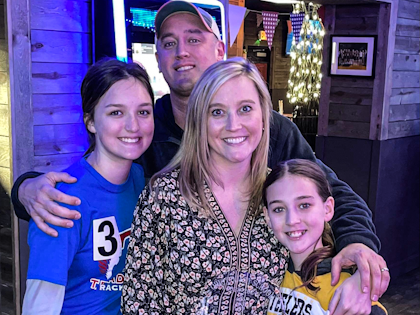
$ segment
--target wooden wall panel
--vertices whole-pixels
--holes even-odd
[[[65,124],[63,125],[52,125],[34,126],[34,145],[35,155],[51,155],[67,153],[73,153],[78,152],[83,153],[87,148],[87,138],[84,124]]]
[[[390,122],[400,121],[413,120],[419,120],[420,118],[420,103],[416,103],[418,104],[396,105],[390,106],[390,110],[389,119]],[[420,99],[417,100],[420,101]]]
[[[399,138],[404,137],[419,135],[420,133],[420,120],[412,120],[408,121],[404,121],[390,122],[389,125],[389,139]]]
[[[80,159],[82,153],[78,152],[77,153],[63,154],[55,155],[39,156],[35,157],[35,165],[34,170],[40,172],[46,172],[53,171],[62,170],[66,168]]]
[[[337,6],[336,15],[335,14],[335,19],[339,20],[340,19],[352,18],[360,16],[365,17],[377,17],[378,15],[378,5],[373,3],[371,4],[363,4],[363,6],[357,5],[343,5]]]
[[[38,30],[32,30],[31,36],[32,50],[32,62],[50,62],[73,63],[91,63],[91,55],[90,34],[52,31]]]
[[[8,66],[8,48],[7,41],[4,39],[0,39],[0,71],[8,71],[9,67]]]
[[[340,120],[329,120],[328,131],[328,136],[338,136],[343,137],[363,139],[368,139],[369,135],[370,124],[362,122],[351,122]]]
[[[420,51],[420,42],[418,38],[407,37],[397,36],[395,42],[395,51],[393,52],[397,53],[418,54]]]
[[[361,80],[360,78],[356,77],[341,77],[337,76],[339,77],[334,77],[332,81],[331,82],[331,86],[335,87],[356,88],[365,88],[372,89],[373,87],[373,83],[374,81],[369,79],[365,80]]]
[[[9,106],[8,104],[6,105],[0,105],[0,136],[9,136],[10,131],[9,127],[10,127],[9,119],[10,115]]]
[[[419,72],[409,71],[394,71],[393,74],[392,80],[393,84],[392,87],[395,88],[419,88],[420,86],[420,74]]]
[[[91,6],[90,1],[47,0],[30,0],[31,10],[31,28],[38,30],[49,30],[79,32],[91,33]]]
[[[377,17],[351,17],[353,18],[340,19],[336,19],[336,23],[335,34],[340,35],[359,35],[376,34],[377,24]]]
[[[8,73],[4,71],[5,72],[0,72],[0,104],[9,104],[9,77]]]
[[[9,168],[9,172],[10,172],[10,138],[7,136],[0,136],[0,167],[2,167]]]
[[[335,78],[327,75],[323,75],[321,83],[320,98],[319,106],[318,125],[318,136],[328,136],[329,111],[331,87]],[[323,45],[324,45],[322,54],[324,60],[321,66],[321,72],[324,74],[328,73],[329,69],[331,44],[331,35],[335,33],[335,19],[337,14],[335,5],[330,5],[325,7],[325,15],[324,26],[326,30],[326,34],[324,37]]]
[[[416,88],[393,88],[390,100],[390,105],[410,104],[417,103],[420,99],[420,89]]]
[[[389,87],[387,86],[389,77],[391,76],[391,67],[387,65],[393,61],[393,52],[388,52],[393,49],[389,45],[390,24],[392,17],[391,8],[391,4],[381,4],[379,8],[377,38],[377,42],[375,70],[375,76],[373,89],[369,139],[374,140],[381,139],[383,133],[387,128],[389,108],[388,102],[390,91],[386,92]]]
[[[365,88],[354,88],[338,87],[332,86],[330,93],[330,103],[337,103],[353,105],[368,105],[368,106],[372,105],[372,97],[373,89]]]
[[[33,97],[34,119],[34,125],[66,124],[71,123],[83,123],[83,115],[82,111],[81,98],[80,94],[34,94]]]
[[[389,130],[388,135],[389,139],[411,136],[420,134],[420,55],[420,5],[419,1],[405,0],[400,0],[398,7],[398,18],[396,24],[396,31],[395,50],[392,80],[392,92],[389,101],[391,105],[389,109]]]
[[[0,165],[0,181],[1,185],[5,188],[6,191],[10,191],[11,189],[11,183],[10,168],[2,167]]]
[[[398,18],[397,22],[396,35],[399,36],[420,37],[420,20],[414,20],[402,18]]]
[[[369,139],[372,114],[377,120],[378,114],[372,112],[373,101],[382,103],[379,96],[384,91],[381,82],[381,60],[387,55],[382,46],[378,51],[376,57],[380,59],[376,69],[378,75],[375,79],[356,77],[342,77],[338,76],[324,77],[322,83],[318,135],[365,139]],[[323,73],[327,73],[330,60],[330,49],[329,44],[331,35],[378,35],[378,44],[386,45],[386,34],[382,34],[384,30],[389,7],[379,4],[360,4],[356,5],[344,5],[326,6],[325,13],[325,24],[327,35],[324,40],[324,55],[325,64],[322,69]]]
[[[419,72],[420,70],[420,56],[417,54],[394,54],[394,61],[393,65],[394,67],[393,69],[397,71],[415,71]]]
[[[84,76],[88,68],[88,64],[76,64],[54,63],[32,63],[32,79],[33,93],[39,94],[48,93],[80,93],[80,87]]]
[[[351,105],[347,105],[330,103],[329,114],[329,119],[332,120],[353,121],[354,122],[365,122],[370,123],[371,106]]]
[[[419,2],[415,2],[407,0],[399,0],[398,11],[398,18],[414,19],[412,20],[417,19],[420,15],[420,6]]]

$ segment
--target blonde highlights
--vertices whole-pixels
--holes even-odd
[[[258,92],[263,119],[263,131],[261,140],[252,155],[250,171],[250,186],[252,190],[249,194],[249,200],[255,204],[260,202],[263,184],[266,178],[270,135],[269,131],[272,103],[266,84],[255,66],[247,60],[240,58],[233,58],[228,60],[215,63],[206,70],[195,86],[189,98],[185,130],[180,148],[171,162],[151,179],[151,185],[158,176],[180,167],[179,182],[181,193],[190,206],[202,209],[208,214],[209,206],[205,196],[203,186],[211,181],[220,184],[219,180],[211,171],[209,162],[210,149],[209,151],[207,128],[209,106],[214,96],[223,84],[230,80],[239,76],[244,76],[253,82]]]

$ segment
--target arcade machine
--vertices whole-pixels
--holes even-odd
[[[115,57],[123,62],[132,61],[140,63],[145,68],[149,75],[156,99],[168,93],[169,89],[162,75],[159,71],[155,57],[156,48],[155,43],[154,20],[157,12],[161,5],[168,1],[162,0],[94,0],[92,6],[93,25],[94,29],[93,36],[93,55],[95,61],[105,57]],[[225,9],[222,2],[215,0],[194,0],[190,2],[210,13],[217,23],[221,32],[222,38],[226,46],[227,40],[227,29],[225,21]]]

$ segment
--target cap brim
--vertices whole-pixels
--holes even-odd
[[[156,15],[155,22],[155,27],[157,38],[159,38],[160,34],[160,30],[162,25],[166,19],[175,14],[180,13],[190,13],[195,15],[199,17],[202,22],[204,26],[209,32],[213,33],[213,31],[207,24],[201,14],[196,7],[192,4],[188,2],[184,1],[178,1],[170,1],[161,6]]]

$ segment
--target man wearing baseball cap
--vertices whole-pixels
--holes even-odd
[[[170,88],[170,94],[163,97],[156,102],[154,113],[155,125],[155,134],[151,145],[137,162],[142,165],[148,178],[168,164],[179,148],[183,134],[189,97],[196,82],[207,68],[224,57],[225,49],[216,24],[208,13],[185,1],[176,0],[165,3],[158,12],[155,18],[157,58],[159,68]],[[382,259],[377,253],[380,246],[379,240],[375,234],[370,211],[364,201],[352,191],[348,185],[338,179],[332,170],[316,159],[311,149],[295,125],[285,118],[273,111],[270,132],[269,168],[275,166],[278,162],[293,158],[301,158],[317,161],[327,174],[337,206],[335,210],[337,218],[333,227],[337,243],[337,249],[341,251],[333,261],[333,274],[338,274],[344,262],[355,262],[363,267],[362,280],[362,288],[369,288],[372,280],[372,295],[379,296],[384,292],[389,282],[386,273],[374,273]],[[68,174],[51,172],[33,179],[34,173],[19,178],[14,185],[12,195],[16,213],[20,218],[30,220],[24,206],[31,215],[38,216],[36,223],[42,230],[51,235],[57,235],[55,231],[42,220],[64,227],[72,226],[72,221],[67,219],[78,219],[81,215],[75,211],[71,211],[51,201],[59,200],[70,205],[77,205],[81,202],[77,198],[63,194],[53,188],[57,182],[73,182]],[[346,308],[341,298],[338,310]],[[60,213],[60,217],[50,215],[55,213]],[[25,201],[23,205],[20,201]]]

